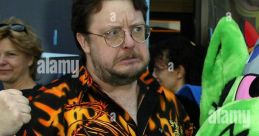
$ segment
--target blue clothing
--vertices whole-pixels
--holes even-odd
[[[200,103],[201,91],[201,86],[192,85],[188,84],[184,85],[176,94],[177,96],[181,96],[185,97],[191,101],[194,101],[199,107]]]
[[[185,84],[176,94],[176,96],[180,101],[184,107],[190,117],[191,121],[193,122],[196,129],[196,131],[199,127],[199,124],[200,108],[201,89],[201,88],[202,87],[188,84]],[[195,130],[194,134],[196,132]]]

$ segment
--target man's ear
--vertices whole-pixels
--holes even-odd
[[[85,38],[84,34],[80,33],[77,33],[76,36],[77,40],[79,43],[81,47],[86,54],[90,53],[90,47],[89,43]]]
[[[178,79],[185,78],[185,68],[181,65],[180,65],[175,69],[177,73],[177,77]]]

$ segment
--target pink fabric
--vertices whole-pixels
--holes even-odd
[[[240,84],[236,94],[236,100],[245,99],[250,99],[251,97],[249,94],[249,89],[251,85],[251,84],[256,77],[254,76],[246,76],[241,82],[241,84]]]

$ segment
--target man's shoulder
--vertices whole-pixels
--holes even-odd
[[[63,76],[58,79],[53,80],[49,83],[40,88],[40,90],[44,91],[52,88],[57,88],[54,90],[56,90],[61,87],[64,86],[62,87],[69,86],[73,85],[79,80],[71,78],[71,76],[69,75],[65,75]]]
[[[38,96],[35,97],[35,99],[43,98],[45,99],[49,99],[49,97],[53,98],[54,97],[60,98],[63,97],[67,97],[67,95],[73,94],[77,94],[76,92],[80,90],[79,88],[81,85],[78,79],[79,78],[74,78],[70,76],[72,75],[65,75],[60,78],[52,81],[48,84],[45,85],[41,87],[38,91],[41,92]]]
[[[159,96],[162,96],[159,98],[163,98],[166,101],[170,102],[174,102],[178,101],[175,99],[177,99],[174,93],[173,92],[173,91],[167,89],[159,84],[149,71],[148,70],[140,76],[141,86],[146,88],[150,88],[151,91],[158,93]]]
[[[150,88],[152,90],[156,91],[161,94],[166,93],[168,95],[173,95],[175,94],[171,93],[171,91],[165,88],[158,83],[158,82],[152,75],[149,71],[150,70],[146,70],[140,77],[139,80],[142,82],[140,82],[142,86],[144,86]]]
[[[177,98],[173,91],[165,88],[166,87],[160,86],[161,93],[162,93],[167,101],[173,102],[177,101]]]
[[[90,75],[87,72],[86,68],[83,65],[81,66],[74,72],[70,74],[63,75],[63,76],[57,79],[53,80],[48,84],[44,85],[45,86],[40,89],[40,90],[44,91],[53,88],[51,89],[56,88],[53,90],[58,90],[58,88],[69,87],[71,89],[78,87],[81,85],[83,85],[85,81],[86,80],[89,78],[84,75]]]

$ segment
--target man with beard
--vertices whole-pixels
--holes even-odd
[[[145,72],[149,59],[149,54],[146,41],[150,34],[150,28],[145,23],[145,16],[147,9],[145,0],[74,0],[72,10],[72,29],[78,46],[82,53],[83,62],[79,70],[80,73],[78,78],[74,78],[69,75],[67,75],[45,87],[44,93],[35,98],[31,104],[32,110],[32,119],[30,125],[32,129],[28,129],[27,135],[86,135],[91,136],[95,135],[102,136],[107,135],[118,136],[167,135],[191,135],[193,127],[189,127],[189,118],[176,98],[174,94],[160,86],[148,72]]]

